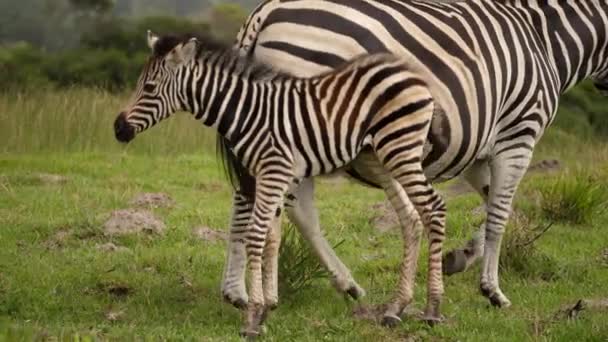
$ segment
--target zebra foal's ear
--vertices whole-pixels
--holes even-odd
[[[192,38],[185,42],[174,47],[172,51],[167,54],[166,59],[172,66],[177,67],[188,63],[196,58],[198,41],[196,38]]]
[[[181,49],[181,57],[183,62],[188,62],[192,60],[196,57],[197,52],[197,48],[198,42],[197,38],[191,38],[188,42],[184,43],[184,44]]]
[[[159,37],[150,30],[148,30],[147,33],[147,42],[149,47],[153,52],[154,50],[154,48],[159,39]]]

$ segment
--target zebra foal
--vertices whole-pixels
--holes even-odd
[[[283,203],[284,195],[304,178],[331,172],[351,162],[364,150],[373,154],[393,178],[385,187],[401,187],[412,202],[430,234],[429,295],[425,317],[430,321],[440,320],[439,308],[443,291],[441,268],[441,255],[445,222],[445,204],[424,175],[422,168],[423,148],[435,106],[441,104],[417,73],[418,65],[414,60],[401,59],[389,54],[382,54],[360,57],[333,71],[309,78],[298,78],[285,75],[240,56],[235,50],[215,51],[194,37],[160,36],[148,33],[148,43],[153,52],[140,77],[132,101],[117,117],[114,124],[116,139],[125,143],[176,111],[188,111],[204,124],[215,129],[230,142],[232,151],[243,167],[255,178],[256,188],[251,217],[243,233],[250,275],[250,288],[245,322],[242,333],[248,336],[256,336],[270,306],[276,303],[276,298],[266,298],[273,291],[266,291],[262,270],[263,255],[269,229]],[[418,249],[407,249],[401,269],[399,286],[384,315],[384,324],[398,323],[401,312],[412,299]]]

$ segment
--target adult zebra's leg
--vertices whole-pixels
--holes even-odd
[[[526,144],[520,141],[514,146],[496,145],[500,149],[490,162],[491,178],[487,210],[485,243],[480,284],[480,289],[483,295],[488,298],[493,305],[499,307],[507,307],[512,304],[500,289],[498,271],[500,251],[503,233],[512,209],[512,202],[518,186],[528,167],[532,156],[532,149],[535,142],[530,138]]]
[[[225,300],[238,308],[243,309],[247,306],[248,298],[246,289],[245,274],[247,259],[245,247],[245,235],[247,226],[250,220],[253,208],[253,200],[243,195],[236,190],[233,195],[233,208],[231,220],[230,234],[228,244],[226,261],[224,266],[224,270],[222,284],[222,294]]]
[[[484,222],[474,234],[473,238],[466,243],[463,247],[455,249],[447,253],[443,259],[443,270],[444,274],[449,275],[465,271],[479,259],[483,255],[485,242],[485,224]],[[487,208],[490,180],[490,168],[487,160],[479,160],[472,165],[468,170],[464,172],[463,177],[478,193],[483,199],[485,205]]]
[[[308,242],[320,261],[331,275],[332,283],[336,289],[342,293],[347,294],[356,299],[365,295],[365,291],[359,286],[353,278],[350,271],[337,256],[334,250],[325,238],[320,228],[318,212],[314,205],[314,182],[312,178],[305,178],[287,197],[285,207],[290,220],[294,223],[302,235]]]

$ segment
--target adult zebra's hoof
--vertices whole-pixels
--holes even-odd
[[[346,291],[346,292],[352,299],[357,300],[360,298],[365,296],[365,294],[366,294],[364,289],[360,287],[355,283],[356,284],[352,284]]]
[[[446,254],[443,258],[442,263],[442,268],[443,274],[448,276],[465,271],[466,267],[466,261],[467,259],[464,250],[460,249],[455,249]]]
[[[501,308],[507,308],[512,305],[511,301],[505,296],[499,288],[492,290],[482,285],[480,288],[482,295],[487,298],[494,307]]]
[[[230,304],[236,308],[240,310],[244,310],[247,306],[247,299],[241,298],[233,298],[230,294],[226,293],[223,294],[224,301]]]
[[[421,319],[422,319],[422,321],[426,323],[430,326],[433,327],[445,321],[445,318],[441,315],[424,315]]]
[[[397,316],[391,315],[384,315],[381,322],[382,326],[388,327],[389,328],[393,328],[401,324],[402,322],[401,318]]]
[[[352,278],[346,279],[332,278],[332,284],[336,290],[343,294],[347,298],[349,297],[355,300],[365,296],[366,294],[365,290],[358,285]]]

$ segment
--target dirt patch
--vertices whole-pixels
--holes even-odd
[[[583,312],[599,312],[604,314],[608,313],[608,298],[597,298],[595,299],[579,299],[576,303],[563,306],[551,317],[547,319],[535,319],[532,324],[533,332],[535,336],[541,336],[554,324],[560,324],[566,321],[573,321],[579,318]]]
[[[396,227],[400,225],[398,217],[396,213],[393,209],[391,204],[387,201],[384,201],[373,204],[369,209],[374,213],[372,217],[369,222],[374,227],[379,231],[383,233],[388,232]]]
[[[133,292],[133,291],[129,286],[122,284],[100,284],[99,286],[102,291],[114,297],[121,298],[123,298],[127,296]]]
[[[155,208],[168,208],[174,206],[174,202],[172,198],[168,194],[162,193],[141,193],[132,199],[129,204],[136,207]]]
[[[122,235],[143,232],[160,234],[165,230],[166,226],[162,221],[154,216],[154,214],[147,210],[124,209],[112,212],[109,218],[104,225],[104,234],[109,235]]]
[[[69,180],[68,177],[56,174],[43,173],[39,173],[34,175],[34,176],[40,183],[45,184],[53,185],[57,184],[61,184],[65,183]]]
[[[608,248],[605,248],[600,254],[600,263],[604,266],[608,267]]]
[[[195,186],[195,188],[204,192],[218,192],[223,190],[225,186],[223,184],[215,182],[210,182],[212,183],[200,183]]]
[[[118,246],[113,243],[109,242],[104,244],[100,244],[96,246],[96,249],[103,252],[129,252],[130,250],[129,248],[122,246]]]
[[[210,228],[206,226],[199,226],[192,229],[192,234],[198,239],[209,242],[220,241],[226,241],[228,238],[228,233]]]
[[[109,309],[104,312],[104,316],[107,320],[111,322],[115,322],[121,320],[123,317],[125,313],[123,310],[117,310]]]
[[[68,229],[60,229],[52,236],[46,241],[45,240],[44,245],[47,249],[51,250],[63,248],[67,243],[68,240],[72,234],[72,231]]]
[[[528,169],[528,171],[533,172],[549,172],[558,171],[562,168],[561,165],[560,161],[555,159],[549,159],[547,160],[542,160],[538,162],[531,165]]]
[[[608,298],[601,298],[597,299],[581,299],[577,301],[574,305],[569,305],[562,308],[555,314],[555,319],[567,319],[572,320],[578,318],[580,314],[584,311],[593,311],[608,312]]]
[[[362,304],[354,307],[352,311],[352,315],[357,319],[375,322],[376,323],[380,323],[382,318],[385,311],[385,305],[368,305]],[[423,312],[420,310],[410,305],[406,308],[401,316],[404,317],[411,317],[419,319],[423,316]]]
[[[456,179],[444,188],[442,189],[438,189],[438,191],[445,199],[453,197],[457,197],[466,194],[471,193],[475,193],[475,190],[466,182],[459,179]]]

